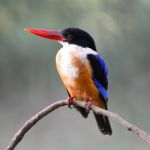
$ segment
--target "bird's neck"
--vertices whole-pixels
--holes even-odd
[[[91,48],[79,46],[74,44],[70,44],[66,42],[60,42],[62,45],[63,46],[60,50],[64,52],[65,53],[72,53],[72,52],[76,54],[78,56],[84,56],[82,55],[87,56],[89,54],[91,54],[96,55],[97,53],[97,52],[91,49]]]

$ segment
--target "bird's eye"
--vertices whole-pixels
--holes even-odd
[[[68,40],[72,39],[72,35],[71,34],[67,34],[66,36]]]

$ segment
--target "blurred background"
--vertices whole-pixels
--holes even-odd
[[[81,28],[89,32],[95,40],[98,51],[106,60],[109,71],[109,110],[116,112],[132,123],[142,128],[148,132],[150,131],[150,39],[150,0],[144,0],[82,0],[31,0],[0,0],[0,149],[4,149],[12,137],[25,121],[46,106],[56,101],[67,97],[65,89],[57,73],[55,66],[55,56],[58,50],[61,46],[58,43],[37,37],[28,33],[24,32],[24,28],[33,27],[55,29],[63,29],[72,26]],[[45,150],[51,149],[60,150],[77,150],[75,149],[98,150],[103,148],[106,150],[124,150],[128,149],[137,150],[148,150],[149,146],[133,134],[129,132],[116,123],[111,120],[113,131],[112,137],[102,135],[98,130],[93,116],[91,113],[88,119],[83,119],[81,115],[73,109],[71,110],[64,106],[52,113],[42,120],[29,131],[22,141],[15,150],[23,150],[27,149],[38,150],[44,149]]]

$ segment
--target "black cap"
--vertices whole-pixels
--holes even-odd
[[[62,31],[61,33],[64,39],[64,42],[68,42],[70,44],[75,44],[82,47],[86,47],[90,48],[95,51],[96,51],[96,48],[95,43],[93,39],[90,34],[85,31],[78,28],[70,27],[71,28],[67,28],[63,30]]]

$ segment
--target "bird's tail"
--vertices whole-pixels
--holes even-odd
[[[112,131],[110,123],[108,119],[109,118],[103,115],[98,115],[94,113],[95,118],[99,129],[102,133],[106,135],[106,134],[111,135],[112,135]]]

